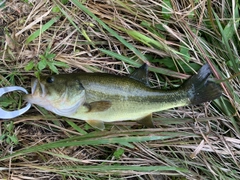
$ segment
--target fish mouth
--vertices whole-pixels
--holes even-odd
[[[38,79],[32,79],[31,82],[31,92],[33,96],[36,96],[41,95],[39,96],[44,97],[46,96],[46,92],[44,84],[40,83]]]

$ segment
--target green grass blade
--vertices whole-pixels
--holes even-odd
[[[102,132],[96,131],[98,132],[95,132],[80,136],[75,136],[61,140],[58,141],[45,144],[26,148],[16,152],[10,155],[6,156],[0,158],[0,161],[22,155],[25,155],[29,153],[43,151],[54,148],[66,147],[75,146],[83,146],[90,145],[94,146],[98,145],[115,144],[127,145],[128,147],[132,147],[128,145],[132,143],[161,140],[171,139],[172,138],[180,136],[178,135],[185,136],[189,136],[193,137],[197,135],[195,135],[190,133],[176,132],[161,132],[160,134],[156,133],[155,135],[149,135],[149,133],[144,131],[142,132],[128,132],[128,137],[109,137],[109,135],[114,134],[116,133],[112,132]],[[131,136],[131,134],[137,135],[138,134],[140,136]],[[119,133],[118,131],[119,136],[121,135],[120,131]],[[124,135],[124,132],[122,132],[122,135]]]
[[[230,46],[229,42],[229,38],[233,36],[228,34],[230,33],[231,34],[229,31],[228,25],[225,27],[225,32],[223,27],[217,14],[213,11],[218,27],[222,36],[222,42],[226,48],[227,52],[228,50],[229,59],[226,60],[229,61],[232,63],[232,66],[231,66],[234,70],[235,72],[239,72],[238,67],[239,67],[239,63],[237,63],[238,59],[237,61],[233,54],[232,49]]]
[[[74,27],[76,30],[77,28],[77,31],[81,33],[89,43],[93,45],[93,42],[90,38],[86,33],[84,29],[82,27],[80,31],[80,29],[74,22],[70,15],[65,11],[63,10],[65,9],[61,8],[56,2],[56,5],[60,10],[63,14],[69,21]]]
[[[54,23],[58,21],[59,17],[55,17],[53,18],[47,22],[47,23],[42,26],[42,28],[37,30],[29,36],[26,40],[26,44],[28,44],[32,41],[36,39],[38,37],[44,32],[51,27]]]
[[[74,122],[70,120],[66,120],[66,122],[78,132],[83,135],[87,134],[87,132],[85,131],[74,123]]]
[[[81,3],[77,0],[72,0],[73,3],[80,9],[86,13],[90,16],[95,20],[105,29],[113,36],[117,39],[128,48],[135,54],[143,61],[147,61],[146,57],[132,45],[129,43],[123,38],[115,31],[108,26],[101,20],[96,16],[87,8]]]
[[[96,166],[81,166],[71,167],[67,166],[63,167],[54,167],[63,170],[70,171],[74,171],[79,170],[82,172],[93,172],[97,173],[113,171],[121,171],[119,172],[126,171],[132,171],[147,172],[156,171],[154,172],[169,171],[177,171],[186,173],[190,171],[184,168],[169,166],[131,166],[113,165],[106,166],[102,165],[98,165]]]
[[[188,78],[189,76],[185,74],[180,73],[173,71],[171,71],[171,70],[158,67],[149,67],[148,69],[153,72],[158,73],[165,75],[179,78],[184,79]],[[136,62],[131,59],[126,57],[113,52],[108,50],[102,49],[98,49],[102,52],[119,60],[123,61],[136,67],[140,67],[141,65],[141,64]]]

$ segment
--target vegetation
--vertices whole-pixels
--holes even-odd
[[[240,47],[239,24],[239,2],[234,0],[212,1],[192,0],[135,0],[131,1],[121,0],[53,0],[40,1],[36,0],[10,0],[0,2],[0,83],[1,87],[16,85],[30,89],[30,79],[40,74],[61,73],[69,73],[82,71],[89,72],[104,72],[122,75],[127,75],[144,62],[149,65],[149,78],[152,86],[167,89],[177,87],[187,78],[198,70],[204,63],[209,63],[213,71],[213,80],[221,83],[223,90],[223,96],[213,102],[195,106],[191,106],[172,109],[154,114],[155,129],[145,128],[135,122],[119,122],[107,124],[106,130],[102,132],[92,128],[82,121],[57,116],[39,107],[33,108],[25,114],[10,121],[0,121],[0,179],[27,179],[31,178],[50,179],[150,179],[240,179],[240,130],[239,126],[240,94],[239,70],[240,64],[239,57]],[[0,106],[10,110],[24,106],[20,93],[13,93],[0,98]]]

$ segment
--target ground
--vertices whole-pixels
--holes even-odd
[[[214,101],[195,106],[182,107],[168,110],[154,114],[155,128],[146,128],[132,121],[108,123],[105,131],[99,131],[89,126],[84,122],[57,116],[37,106],[32,107],[27,113],[10,121],[0,121],[0,179],[159,179],[240,179],[239,162],[239,151],[240,147],[239,130],[240,89],[239,84],[239,54],[240,50],[239,23],[239,4],[235,1],[204,1],[142,0],[110,0],[106,1],[90,0],[48,0],[44,1],[34,0],[13,0],[5,1],[1,0],[0,5],[0,77],[1,87],[16,85],[26,88],[30,91],[30,82],[32,77],[37,77],[41,74],[84,72],[103,72],[120,75],[126,75],[145,62],[150,66],[149,79],[152,87],[164,89],[170,89],[178,87],[191,75],[195,74],[203,64],[209,63],[213,71],[212,80],[221,84],[223,91],[222,97]],[[0,98],[0,107],[11,110],[25,105],[20,93],[13,93]]]

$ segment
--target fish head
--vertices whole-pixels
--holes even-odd
[[[32,79],[31,84],[31,94],[26,95],[24,98],[29,103],[38,105],[56,114],[63,116],[67,116],[75,113],[81,105],[83,105],[85,101],[85,90],[81,83],[76,77],[72,76],[71,77],[67,75],[53,75],[51,76],[42,76],[38,79]]]

